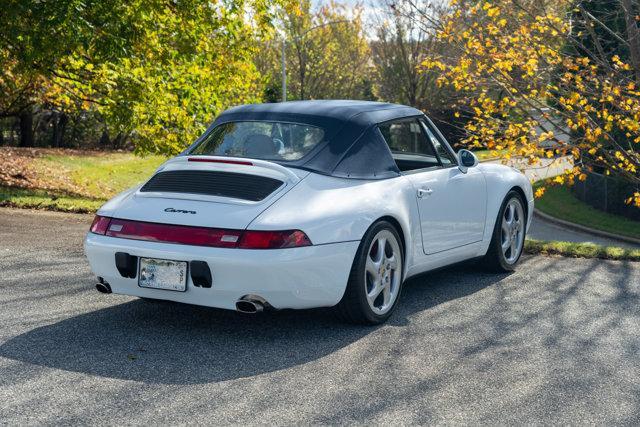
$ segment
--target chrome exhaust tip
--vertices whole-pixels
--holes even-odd
[[[112,290],[109,284],[100,277],[98,278],[99,282],[95,285],[98,292],[105,294],[111,294]]]
[[[236,310],[241,313],[252,314],[262,312],[264,308],[262,304],[252,301],[240,300],[236,302]]]
[[[247,295],[239,299],[236,303],[236,310],[242,313],[253,314],[263,312],[266,308],[270,307],[268,303],[262,298],[258,296],[252,295]]]

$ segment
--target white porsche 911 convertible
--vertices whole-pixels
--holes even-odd
[[[522,252],[534,202],[530,183],[522,173],[503,165],[480,163],[472,152],[461,149],[456,155],[432,121],[420,111],[407,106],[362,101],[302,101],[234,107],[220,115],[202,137],[180,155],[164,163],[148,181],[113,198],[98,211],[85,241],[85,251],[101,291],[250,312],[266,309],[330,307],[348,321],[373,325],[387,320],[398,303],[404,281],[412,276],[464,260],[483,257],[483,264],[497,271],[513,270]]]

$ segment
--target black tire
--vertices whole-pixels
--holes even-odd
[[[527,216],[525,202],[520,194],[516,190],[511,190],[505,197],[499,211],[495,224],[489,249],[483,259],[482,265],[487,270],[493,272],[509,272],[514,271],[517,264],[522,254],[524,247],[524,236],[522,246],[514,262],[508,262],[501,248],[502,236],[502,219],[505,215],[505,211],[510,201],[516,198],[522,206],[524,217],[522,220],[526,229]]]
[[[383,323],[391,316],[400,300],[403,282],[402,271],[404,267],[404,252],[403,243],[395,227],[389,222],[382,220],[373,224],[366,233],[361,242],[355,256],[344,295],[341,300],[334,308],[339,318],[350,323],[368,325],[375,325]],[[400,272],[396,297],[389,309],[383,314],[375,313],[367,301],[365,277],[366,263],[373,240],[383,230],[389,231],[395,238],[399,247],[400,267],[394,273]]]

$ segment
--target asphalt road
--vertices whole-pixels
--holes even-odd
[[[82,253],[81,241],[90,217],[0,209],[0,424],[125,424],[194,423],[305,424],[309,423],[476,424],[569,423],[640,424],[640,263],[537,257],[526,258],[516,274],[492,276],[469,267],[457,267],[408,281],[399,310],[387,325],[373,328],[347,326],[335,321],[327,311],[281,312],[250,317],[232,312],[167,303],[151,303],[129,297],[98,294],[92,287],[93,279]]]

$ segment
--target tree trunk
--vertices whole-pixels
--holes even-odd
[[[11,125],[11,130],[9,142],[9,145],[13,146],[17,145],[16,140],[16,135],[19,135],[19,120],[13,120],[12,124]]]
[[[53,122],[53,130],[51,146],[58,148],[63,145],[64,135],[66,129],[66,125],[68,121],[68,118],[65,113],[54,113]]]
[[[58,124],[59,128],[59,146],[60,146],[64,147],[65,145],[64,137],[66,132],[67,125],[69,121],[68,117],[65,113],[61,113]]]
[[[123,133],[119,132],[116,136],[113,141],[113,148],[116,149],[120,149],[123,144],[124,138],[124,137]]]
[[[59,148],[59,136],[58,117],[58,113],[54,112],[52,112],[51,120],[53,121],[53,129],[51,141],[50,145],[55,148]]]
[[[628,44],[629,42],[630,57],[635,74],[637,82],[640,82],[640,31],[636,22],[634,8],[632,0],[621,0],[624,11],[627,36]]]
[[[33,119],[33,114],[31,108],[29,107],[20,112],[19,116],[20,138],[20,147],[34,147]]]
[[[99,145],[103,148],[106,148],[109,144],[110,146],[110,140],[109,135],[107,130],[105,129],[102,134],[99,141]]]
[[[299,100],[305,100],[305,81],[306,67],[305,52],[303,52],[304,46],[297,46],[298,59],[299,65],[299,85],[300,83],[299,92]]]

